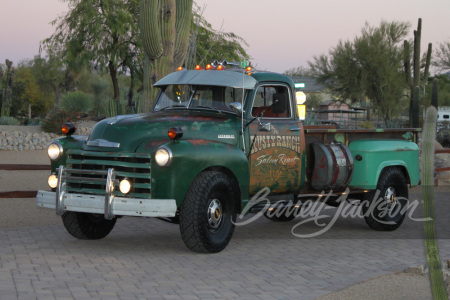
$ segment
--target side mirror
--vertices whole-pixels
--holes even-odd
[[[240,115],[243,113],[242,104],[239,102],[233,102],[229,104],[229,106],[233,112],[234,112]]]

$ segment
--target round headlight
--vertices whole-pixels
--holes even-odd
[[[57,187],[58,183],[58,177],[54,174],[53,174],[49,176],[48,181],[49,186],[54,189],[55,188]]]
[[[60,143],[56,142],[52,142],[48,147],[47,152],[48,150],[48,155],[51,160],[56,160],[60,158],[63,152],[63,149]]]
[[[121,181],[120,182],[119,189],[121,193],[126,194],[130,192],[131,188],[131,182],[127,179],[126,178]]]
[[[169,149],[165,147],[162,147],[158,149],[155,155],[155,159],[156,163],[160,166],[167,166],[170,164],[171,158],[171,153]]]

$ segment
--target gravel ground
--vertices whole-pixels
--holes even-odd
[[[326,295],[319,298],[320,300],[337,299],[432,299],[428,276],[415,274],[405,273],[399,270],[399,272],[375,278],[371,280]],[[61,224],[61,219],[53,211],[44,209],[38,209],[35,205],[34,199],[0,199],[0,210],[1,214],[0,223],[0,230],[8,228],[44,226],[50,225]],[[0,191],[27,190],[47,189],[47,182],[48,171],[0,171]],[[0,151],[0,164],[8,163],[15,164],[19,163],[28,164],[45,164],[49,162],[45,151]]]

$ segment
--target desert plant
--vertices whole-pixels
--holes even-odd
[[[418,128],[420,127],[419,118],[419,92],[420,94],[419,86],[416,86],[414,89],[413,95],[412,100],[413,98],[411,110],[412,110],[412,116],[411,114],[412,119],[410,121],[410,125],[414,128]]]
[[[13,117],[2,116],[1,118],[0,116],[0,125],[12,125],[12,126],[16,125],[20,125],[20,122],[16,119]]]
[[[14,79],[14,68],[12,68],[12,66],[13,62],[7,59],[6,58],[5,63],[7,67],[4,74],[2,80],[4,80],[0,90],[1,110],[1,116],[9,116],[12,103],[12,97],[11,99],[12,90]]]
[[[439,255],[436,233],[435,223],[434,202],[434,166],[435,142],[437,115],[437,111],[434,107],[430,107],[427,111],[423,133],[422,150],[422,182],[423,204],[424,210],[423,214],[426,221],[424,222],[425,240],[425,249],[430,272],[430,277],[433,299],[447,299]]]
[[[308,111],[303,122],[304,125],[318,125],[321,123],[317,120],[318,116],[318,113],[316,112]]]
[[[91,82],[91,85],[94,92],[94,98],[95,106],[94,104],[95,114],[98,116],[102,110],[101,107],[102,102],[104,102],[105,96],[106,98],[105,93],[107,89],[109,86],[109,82],[99,78]]]
[[[448,122],[443,121],[445,122],[439,122],[438,125],[439,129],[437,130],[436,139],[442,146],[446,148],[450,148],[450,122],[446,121]]]
[[[155,82],[182,65],[187,52],[192,14],[192,0],[182,0],[160,1],[140,0],[140,20],[141,38],[145,56],[144,79],[144,97],[146,100],[144,103],[144,109],[149,112],[156,95],[153,86]]]
[[[75,123],[80,119],[80,114],[77,112],[71,111],[59,110],[57,111],[49,114],[45,120],[43,122],[41,126],[42,130],[49,133],[53,133],[60,134],[61,132],[61,127],[63,124],[68,122]]]
[[[366,121],[360,122],[358,126],[359,128],[366,129],[374,129],[376,128],[374,124],[371,122],[367,120]]]
[[[419,17],[417,30],[414,31],[413,56],[413,64],[412,69],[413,69],[411,74],[411,57],[410,44],[406,39],[404,42],[404,66],[405,70],[406,82],[410,90],[410,108],[409,112],[410,126],[415,127],[419,122],[419,114],[413,111],[419,109],[415,106],[419,105],[414,103],[414,89],[417,87],[423,87],[427,81],[429,75],[429,71],[432,49],[432,45],[433,44],[429,43],[426,57],[425,66],[424,72],[422,78],[420,73],[421,65],[420,51],[422,26],[422,19]]]
[[[440,81],[436,78],[433,79],[432,88],[431,105],[438,109],[438,81]]]
[[[84,113],[88,113],[93,107],[93,96],[79,91],[74,92],[70,92],[64,95],[62,98],[59,108],[64,111],[71,112]]]

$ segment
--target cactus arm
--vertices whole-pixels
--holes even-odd
[[[158,17],[159,13],[158,6],[158,0],[141,0],[140,5],[140,17],[141,37],[145,53],[149,58],[153,59],[157,59],[162,56],[163,52],[163,48],[160,28],[159,27]]]
[[[424,72],[424,76],[422,79],[421,86],[425,86],[427,80],[429,75],[429,71],[431,59],[432,49],[432,43],[429,43],[428,46],[427,54],[426,58],[426,62]]]
[[[405,40],[404,43],[404,66],[405,70],[406,82],[410,87],[413,85],[411,72],[410,53],[410,46],[409,42]]]
[[[433,106],[437,109],[438,109],[438,79],[436,78],[434,78],[433,81],[432,89],[431,104]]]
[[[190,28],[192,16],[192,0],[176,0],[176,35],[175,44],[174,67],[181,66],[186,56],[188,48],[189,42]]]
[[[161,28],[161,37],[163,48],[163,55],[169,57],[170,59],[174,57],[173,56],[175,49],[175,29],[176,11],[177,9],[175,0],[161,0],[161,14],[160,18],[161,22],[160,24]]]
[[[413,60],[414,58],[413,65],[414,78],[413,81],[414,87],[419,85],[420,81],[420,52],[421,34],[422,20],[420,17],[418,21],[418,26],[417,30],[414,31],[414,53]]]
[[[412,127],[414,128],[418,128],[420,127],[419,120],[419,98],[420,90],[419,86],[416,86],[414,89],[413,97],[412,114]]]

